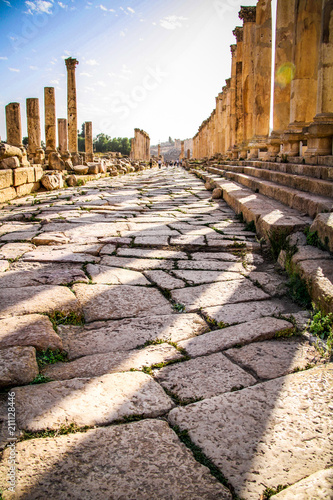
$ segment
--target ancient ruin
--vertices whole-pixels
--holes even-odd
[[[14,101],[5,106],[7,137],[0,147],[0,498],[4,500],[49,499],[208,500],[327,500],[333,498],[333,362],[333,0],[277,0],[275,48],[272,44],[271,0],[257,0],[256,5],[239,7],[242,25],[234,28],[235,43],[231,45],[231,73],[215,100],[215,108],[193,139],[170,140],[151,147],[148,133],[135,127],[129,158],[113,151],[97,155],[93,150],[93,122],[84,122],[85,153],[78,152],[77,110],[75,72],[78,60],[67,58],[68,118],[57,118],[55,88],[45,87],[43,104],[36,98],[27,98],[28,148],[23,146],[20,104]],[[40,117],[44,103],[45,151],[42,144]],[[271,69],[274,74],[273,96],[271,92]]]

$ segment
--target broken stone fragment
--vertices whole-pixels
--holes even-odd
[[[223,193],[221,188],[215,188],[212,193],[212,199],[218,199],[222,198]]]
[[[30,383],[37,376],[39,372],[36,359],[36,352],[33,346],[28,347],[16,346],[0,350],[0,387],[6,387],[14,385],[21,385]]]
[[[49,167],[52,170],[56,170],[61,171],[65,170],[65,163],[61,158],[59,154],[55,152],[51,152],[49,155],[48,159]]]
[[[46,189],[52,191],[50,190],[61,189],[63,186],[63,179],[61,174],[59,173],[55,173],[53,174],[46,174],[41,178],[41,182],[42,184]]]
[[[75,165],[74,163],[73,168],[74,172],[77,174],[83,175],[88,174],[89,168],[89,167],[82,165]]]
[[[20,161],[18,157],[16,156],[11,156],[13,157],[5,158],[0,161],[0,169],[14,169],[20,167]]]
[[[77,186],[77,176],[73,174],[74,175],[71,175],[66,178],[66,182],[68,186],[73,187],[73,186]]]

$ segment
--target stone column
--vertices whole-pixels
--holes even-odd
[[[181,148],[180,159],[183,159],[185,156],[184,145],[184,141],[181,141]]]
[[[190,159],[191,156],[190,149],[187,149],[187,159]]]
[[[295,76],[291,84],[290,118],[290,122],[286,131],[283,135],[283,149],[282,153],[291,156],[300,156],[300,141],[307,140],[302,130],[311,123],[316,113],[317,86],[321,16],[322,4],[322,0],[296,0],[295,5],[293,58],[293,62],[295,66]]]
[[[229,89],[230,97],[230,143],[228,149],[231,156],[234,147],[236,144],[236,74],[237,52],[237,45],[234,44],[230,46],[232,55],[231,77],[230,82],[230,91]]]
[[[321,29],[319,53],[317,105],[316,115],[308,130],[308,149],[305,154],[308,156],[313,156],[332,155],[333,119],[333,23],[333,0],[323,0],[322,8]]]
[[[271,62],[272,48],[272,32],[271,9],[271,0],[258,0],[256,7],[256,23],[255,46],[255,59],[254,57],[255,76],[253,126],[254,136],[251,141],[250,148],[250,158],[257,158],[259,154],[259,149],[266,149],[268,140],[270,115]]]
[[[226,157],[228,157],[230,153],[231,147],[231,79],[226,79],[226,90],[225,88],[226,96],[226,103],[225,124],[225,153]]]
[[[46,154],[56,151],[56,119],[55,96],[55,89],[52,87],[44,87],[44,101],[45,123],[45,136],[46,150]]]
[[[37,158],[41,153],[41,134],[40,119],[39,102],[38,98],[27,98],[26,101],[27,121],[28,139],[28,157],[31,162],[36,163]]]
[[[18,147],[23,147],[22,140],[21,115],[20,108],[20,103],[15,103],[10,103],[5,107],[6,115],[6,128],[7,136],[6,140],[7,144]]]
[[[254,6],[241,7],[239,14],[239,18],[243,20],[243,61],[242,68],[243,116],[243,141],[240,147],[240,157],[247,158],[247,149],[249,141],[254,136],[253,127],[254,90],[255,81],[254,66],[255,36],[256,30],[256,7]]]
[[[92,122],[85,122],[85,158],[86,162],[93,162],[93,139],[92,126]]]
[[[273,130],[270,135],[268,142],[268,152],[266,156],[266,160],[275,159],[280,151],[281,137],[282,133],[288,128],[290,113],[290,98],[291,84],[295,71],[295,67],[292,61],[292,57],[294,30],[294,20],[295,0],[277,0],[276,27],[275,61],[274,76],[273,126]]]
[[[67,58],[65,62],[67,70],[67,101],[68,123],[68,132],[69,150],[71,154],[78,152],[77,129],[77,109],[76,88],[75,69],[78,62],[75,58]]]
[[[243,27],[236,27],[233,31],[234,36],[236,37],[237,43],[236,75],[236,88],[235,92],[236,108],[236,119],[235,123],[236,129],[236,139],[233,154],[236,159],[239,153],[240,147],[243,142],[243,100],[242,77],[243,53]]]
[[[68,149],[68,130],[67,119],[58,119],[58,149],[59,153],[63,159],[68,159],[70,155]]]
[[[161,155],[161,146],[162,145],[158,144],[158,157],[162,156]]]

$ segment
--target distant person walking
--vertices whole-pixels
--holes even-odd
[[[158,166],[160,170],[162,163],[161,159],[160,158],[158,161]]]

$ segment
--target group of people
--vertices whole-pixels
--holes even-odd
[[[162,162],[162,161],[159,157],[158,162],[158,167],[161,168],[163,166],[177,166],[175,167],[183,166],[183,162],[182,160],[178,160]]]

